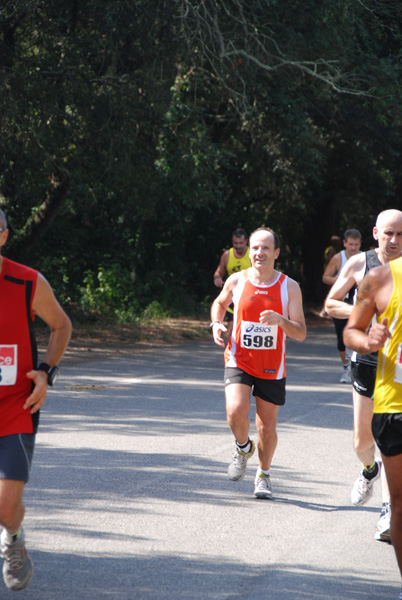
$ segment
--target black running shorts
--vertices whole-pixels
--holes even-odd
[[[224,371],[224,378],[225,386],[235,383],[239,383],[251,386],[253,395],[273,404],[279,406],[285,404],[286,386],[286,378],[278,380],[264,379],[255,377],[236,367],[227,367]]]
[[[372,398],[374,393],[374,389],[376,376],[376,365],[372,365],[364,363],[356,362],[351,361],[351,373],[353,386],[357,393],[368,398]]]
[[[339,352],[344,352],[346,349],[345,345],[343,341],[343,331],[345,327],[348,320],[347,319],[343,319],[333,318],[333,321],[336,333],[337,339],[337,348]]]
[[[35,441],[35,434],[17,434],[0,437],[0,479],[6,479],[20,481],[27,483],[29,478],[29,473],[32,461]]]
[[[378,446],[382,454],[386,456],[394,456],[402,454],[402,413],[376,413],[373,415],[372,426],[372,432]]]

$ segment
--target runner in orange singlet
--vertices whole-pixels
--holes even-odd
[[[215,343],[223,348],[225,344],[221,333],[227,330],[222,323],[227,305],[234,303],[234,321],[233,330],[225,354],[225,388],[227,419],[236,441],[236,447],[228,472],[229,479],[239,481],[245,476],[247,463],[255,451],[255,443],[249,439],[249,416],[251,388],[256,400],[256,424],[258,435],[259,465],[255,480],[254,495],[258,498],[272,498],[270,469],[277,442],[276,424],[278,408],[285,403],[286,366],[285,361],[286,336],[302,341],[306,338],[306,331],[301,292],[298,283],[273,268],[280,253],[278,236],[270,228],[259,228],[250,237],[250,250],[251,268],[230,276],[211,308],[211,323]]]

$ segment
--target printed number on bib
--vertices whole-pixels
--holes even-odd
[[[276,325],[267,325],[260,323],[241,321],[241,347],[256,350],[273,350],[277,348],[278,326]]]
[[[0,345],[0,386],[13,385],[16,383],[17,373],[17,345]]]
[[[402,382],[402,344],[399,344],[397,350],[397,358],[395,368],[394,382],[401,384]]]

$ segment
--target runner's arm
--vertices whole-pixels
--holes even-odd
[[[63,355],[70,339],[72,328],[70,320],[55,298],[52,288],[45,278],[40,273],[38,278],[32,306],[33,312],[46,322],[51,331],[45,358],[45,362],[51,366],[57,366]],[[26,374],[28,378],[33,380],[35,386],[33,391],[24,404],[25,409],[30,408],[31,413],[37,412],[41,407],[45,400],[47,389],[47,373],[35,369]]]
[[[325,311],[332,317],[340,319],[348,319],[352,311],[352,305],[345,302],[343,300],[349,292],[357,283],[357,278],[364,269],[365,261],[365,254],[361,253],[349,259],[332,286],[325,301]]]
[[[224,325],[223,325],[226,309],[232,301],[233,297],[233,292],[237,284],[239,276],[239,273],[233,273],[226,281],[222,290],[211,306],[211,316],[212,330],[215,343],[220,346],[224,347],[225,343],[222,337],[222,332],[228,331]]]
[[[367,354],[379,350],[385,343],[386,339],[391,337],[388,327],[387,319],[384,319],[382,323],[375,323],[370,327],[373,318],[378,312],[375,300],[377,292],[383,284],[383,279],[380,275],[381,268],[372,270],[367,273],[359,287],[355,304],[348,321],[345,327],[343,337],[345,345],[361,354]]]
[[[226,250],[222,255],[219,264],[214,273],[213,277],[214,285],[217,287],[222,288],[224,284],[223,279],[224,275],[225,275],[229,258],[229,250]]]
[[[341,265],[341,254],[337,253],[332,257],[327,266],[323,274],[322,279],[323,282],[328,285],[333,285],[337,279],[336,274],[339,270]]]

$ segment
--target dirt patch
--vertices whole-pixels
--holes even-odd
[[[150,321],[144,324],[121,325],[111,324],[103,325],[99,323],[95,324],[74,326],[71,340],[63,359],[63,363],[69,363],[86,360],[97,360],[112,354],[121,356],[138,352],[142,352],[163,345],[175,345],[195,340],[210,339],[211,334],[208,320],[177,319],[168,319]],[[48,332],[46,328],[37,328],[36,335],[40,354],[44,352],[48,341]]]

